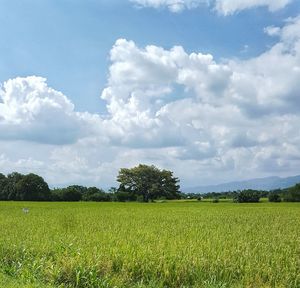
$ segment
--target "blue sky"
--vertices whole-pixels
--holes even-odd
[[[264,131],[259,131],[261,124],[272,120],[289,126],[288,132],[297,130],[299,112],[293,111],[289,98],[298,104],[299,90],[293,86],[298,80],[296,73],[294,82],[283,80],[283,84],[271,91],[269,86],[257,92],[253,101],[249,82],[242,89],[234,76],[243,74],[242,69],[249,72],[246,76],[248,80],[260,73],[255,70],[276,63],[274,57],[291,65],[286,70],[298,68],[297,28],[300,6],[299,1],[273,0],[279,6],[273,7],[272,1],[246,0],[248,7],[237,6],[240,1],[226,0],[212,0],[209,5],[201,3],[196,7],[184,7],[175,13],[170,7],[172,1],[106,0],[42,0],[0,0],[0,83],[10,83],[10,88],[2,88],[7,99],[13,99],[0,107],[0,130],[3,134],[0,144],[3,170],[7,173],[18,169],[24,172],[33,171],[43,175],[53,186],[76,182],[90,185],[106,186],[114,183],[114,178],[120,166],[128,166],[143,162],[174,170],[186,186],[272,175],[287,175],[300,174],[295,168],[300,154],[287,135],[281,135],[283,140],[274,139]],[[219,123],[212,123],[209,115],[202,118],[200,102],[209,110],[220,107],[229,113],[232,109],[245,117],[241,120],[219,119]],[[193,53],[210,54],[213,60],[198,59],[196,65],[192,57],[182,62],[171,53],[173,46],[180,46],[184,52],[178,52],[182,57]],[[27,107],[37,100],[28,101],[31,96],[20,85],[28,86],[41,99],[49,98],[53,103],[46,109],[39,103],[32,111]],[[176,105],[188,105],[189,100],[196,110],[185,113],[197,115],[192,119],[169,116],[177,110]],[[266,82],[273,87],[279,72],[271,76],[271,71],[265,71]],[[290,148],[283,160],[273,152],[282,146]],[[275,55],[272,48],[279,44],[286,45],[292,41],[293,49],[284,48]],[[238,165],[244,165],[253,158],[258,159],[260,163],[252,163],[251,169],[241,171]],[[223,72],[211,72],[211,78],[205,78],[210,73],[201,71],[204,62],[212,69]],[[223,1],[231,9],[229,13],[215,9]],[[148,45],[165,50],[164,56],[157,51],[147,50]],[[79,160],[71,167],[64,167],[70,158]],[[59,166],[66,176],[61,179],[55,173]],[[266,27],[278,27],[275,33],[267,32]],[[81,170],[70,172],[76,165],[85,166]],[[227,143],[227,130],[235,137]],[[294,59],[279,58],[284,56],[283,49]],[[193,177],[185,172],[188,166],[192,169]],[[56,99],[60,105],[59,112],[54,109]],[[254,110],[259,115],[258,120],[253,121]],[[160,57],[165,57],[167,62],[158,63]],[[256,143],[250,141],[252,137],[261,139]],[[43,88],[40,76],[46,79]],[[260,57],[268,52],[272,57]],[[194,73],[189,79],[184,78],[189,73]],[[293,33],[285,33],[285,27]],[[261,95],[270,95],[267,100]],[[58,97],[58,90],[64,95]],[[244,122],[241,127],[236,122]]]
[[[132,3],[122,0],[105,1],[101,0],[75,0],[71,1],[61,0],[45,0],[41,1],[31,0],[2,0],[0,14],[1,33],[0,46],[0,83],[17,76],[39,75],[47,78],[49,85],[62,92],[72,100],[79,111],[105,112],[105,103],[101,102],[99,96],[106,83],[106,77],[109,63],[108,58],[109,52],[115,41],[120,38],[132,40],[140,46],[151,44],[161,46],[167,49],[177,45],[182,45],[187,52],[198,51],[213,54],[216,59],[232,57],[245,58],[258,55],[275,41],[263,32],[263,28],[272,25],[281,25],[284,19],[295,16],[300,12],[300,5],[296,2],[275,13],[269,13],[266,7],[247,10],[229,17],[212,13],[211,9],[203,5],[197,9],[184,11],[180,13],[172,13],[167,9],[135,9]],[[249,49],[243,49],[246,44]]]

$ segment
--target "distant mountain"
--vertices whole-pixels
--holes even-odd
[[[252,179],[243,181],[239,181],[226,183],[215,185],[201,186],[193,187],[182,189],[184,193],[199,193],[216,192],[220,192],[240,190],[246,189],[267,190],[271,190],[279,188],[286,188],[294,185],[300,182],[300,175],[285,178],[275,177],[277,176],[262,178]]]

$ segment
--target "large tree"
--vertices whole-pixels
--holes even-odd
[[[23,179],[24,175],[17,172],[14,172],[7,175],[7,180],[4,192],[7,198],[7,200],[18,200],[17,197],[17,183]]]
[[[120,169],[119,174],[117,180],[120,184],[118,191],[122,192],[126,192],[130,195],[134,195],[137,197],[141,197],[144,202],[162,197],[169,199],[175,199],[180,198],[179,185],[179,179],[173,176],[173,172],[166,170],[161,170],[154,166],[143,165],[141,164],[137,166],[129,169],[125,168]]]
[[[50,200],[50,190],[47,183],[45,182],[43,178],[35,174],[31,173],[30,174],[23,176],[16,184],[16,195],[15,200],[36,201],[43,201]]]

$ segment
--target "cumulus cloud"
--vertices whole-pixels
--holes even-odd
[[[199,53],[187,54],[182,47],[175,47],[169,50],[154,46],[148,46],[143,49],[138,48],[133,41],[128,41],[124,39],[118,39],[111,51],[111,66],[108,87],[103,90],[101,98],[107,101],[107,106],[112,118],[104,123],[113,127],[111,138],[117,143],[130,146],[141,147],[182,146],[191,141],[191,137],[198,137],[197,124],[200,120],[199,110],[203,110],[202,115],[208,115],[205,110],[211,108],[206,105],[212,101],[223,101],[222,93],[226,91],[232,72],[227,65],[218,64],[214,61],[212,56]],[[170,108],[176,110],[177,104],[181,107],[187,107],[187,111],[179,111],[169,112]],[[203,138],[208,136],[203,132]],[[174,100],[174,94],[178,96]],[[226,105],[226,109],[232,109]],[[199,154],[206,155],[201,151]]]
[[[271,35],[278,38],[277,43],[259,56],[246,60],[231,59],[217,62],[211,54],[187,53],[183,47],[176,46],[168,50],[154,45],[139,47],[132,41],[118,39],[111,50],[107,85],[100,95],[107,104],[107,115],[103,116],[89,113],[78,113],[69,99],[61,93],[49,87],[44,78],[34,77],[10,79],[1,87],[0,117],[0,169],[10,168],[22,171],[19,167],[41,173],[51,183],[86,183],[107,185],[113,182],[118,168],[143,163],[153,164],[172,170],[187,183],[192,184],[195,179],[203,184],[232,180],[233,176],[243,178],[273,175],[295,174],[300,164],[300,114],[298,109],[300,102],[300,17],[287,19],[282,27],[273,27],[265,30]]]
[[[229,15],[247,9],[259,7],[266,7],[272,12],[279,10],[283,8],[294,0],[129,0],[135,3],[139,6],[144,7],[149,7],[158,8],[167,7],[170,11],[175,12],[180,12],[186,9],[191,9],[196,8],[204,4],[207,6],[212,6],[219,13],[225,15]]]
[[[58,144],[72,143],[85,134],[88,123],[95,116],[84,113],[76,113],[74,110],[74,105],[65,95],[47,86],[46,79],[41,77],[31,76],[23,78],[20,77],[6,81],[0,91],[0,139],[30,140],[36,142]]]
[[[168,157],[187,163],[191,161],[202,167],[208,167],[214,171],[260,171],[280,171],[292,169],[295,162],[299,163],[299,149],[296,144],[299,139],[299,129],[300,117],[298,109],[300,102],[300,93],[298,85],[300,78],[300,63],[299,18],[288,19],[284,26],[275,30],[279,39],[278,43],[259,56],[248,60],[229,60],[225,62],[216,62],[211,54],[194,53],[188,54],[183,47],[178,46],[168,50],[155,46],[138,47],[134,42],[121,39],[117,41],[111,51],[111,63],[108,85],[102,93],[102,98],[106,100],[111,117],[109,124],[119,129],[115,136],[115,144],[142,148],[149,147],[165,147]],[[291,158],[296,159],[293,163],[286,159]]]

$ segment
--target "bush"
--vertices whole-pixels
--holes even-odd
[[[82,198],[82,193],[77,189],[73,186],[68,186],[70,187],[59,189],[54,189],[51,194],[52,201],[75,201],[80,201]]]
[[[258,203],[260,199],[260,192],[256,190],[254,190],[248,189],[250,190],[244,190],[239,192],[235,194],[234,198],[234,202],[239,203]]]
[[[281,198],[279,194],[272,192],[270,192],[268,196],[269,203],[270,202],[281,202]]]
[[[89,196],[88,200],[84,200],[87,201],[104,202],[109,202],[111,200],[109,195],[105,193],[96,193],[89,195]]]
[[[118,202],[137,201],[136,200],[136,196],[131,193],[124,191],[119,191],[115,193],[114,194],[114,200]]]
[[[219,203],[219,198],[213,198],[212,201],[212,203]]]
[[[96,187],[88,187],[84,192],[82,198],[83,201],[91,201],[102,202],[106,202],[111,201],[111,196],[109,193],[105,193],[103,190]]]

